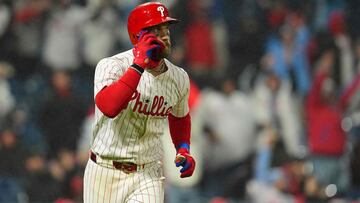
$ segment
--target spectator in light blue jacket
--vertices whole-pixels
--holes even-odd
[[[284,24],[279,31],[279,35],[277,36],[270,37],[266,45],[266,55],[271,58],[272,63],[271,63],[269,68],[273,69],[276,74],[283,80],[293,81],[297,92],[301,95],[305,95],[308,90],[310,85],[309,66],[307,57],[306,52],[306,47],[310,37],[309,30],[304,26],[306,25],[295,27],[289,24]]]

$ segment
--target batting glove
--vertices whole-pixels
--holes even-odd
[[[165,47],[164,43],[158,39],[157,38],[154,34],[149,33],[145,31],[145,32],[141,33],[139,38],[139,42],[135,45],[133,50],[134,58],[133,63],[139,66],[144,69],[148,69],[147,68],[151,69],[156,67],[159,65],[160,59],[158,59],[158,56]]]
[[[190,147],[187,143],[181,143],[177,149],[177,154],[175,160],[176,167],[182,166],[181,170],[180,171],[181,175],[179,176],[182,178],[193,176],[192,175],[195,169],[195,162],[194,158],[190,155],[189,151]]]

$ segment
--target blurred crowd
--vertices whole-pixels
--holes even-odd
[[[241,202],[267,203],[350,202],[360,202],[360,0],[162,0],[170,10],[171,15],[182,21],[171,28],[173,49],[169,60],[188,71],[191,81],[190,106],[192,118],[191,150],[198,164],[193,177],[180,180],[178,170],[173,163],[175,152],[167,129],[164,136],[166,189],[165,199],[167,203],[198,202],[224,203]],[[82,175],[88,156],[94,110],[93,95],[93,77],[95,66],[100,59],[131,48],[127,32],[127,16],[131,9],[145,1],[135,0],[0,0],[0,203],[24,202],[65,203],[82,202]]]

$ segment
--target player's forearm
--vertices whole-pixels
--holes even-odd
[[[190,144],[191,124],[191,119],[190,114],[185,115],[187,116],[181,117],[176,117],[171,114],[169,114],[168,118],[171,137],[175,147],[177,148],[183,143],[185,143]]]
[[[141,75],[139,72],[131,68],[129,68],[119,80],[109,86],[108,86],[103,89],[96,95],[95,99],[95,103],[102,113],[108,117],[112,118],[118,115],[122,110],[126,108],[130,99],[132,95],[135,91],[138,85]]]

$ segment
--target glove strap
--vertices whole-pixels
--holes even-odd
[[[186,149],[189,153],[190,149],[190,145],[189,144],[184,142],[184,143],[179,144],[176,148],[177,150],[177,151],[182,148]]]
[[[134,69],[141,75],[144,71],[144,69],[140,66],[134,63],[134,65],[133,63],[130,67]]]

